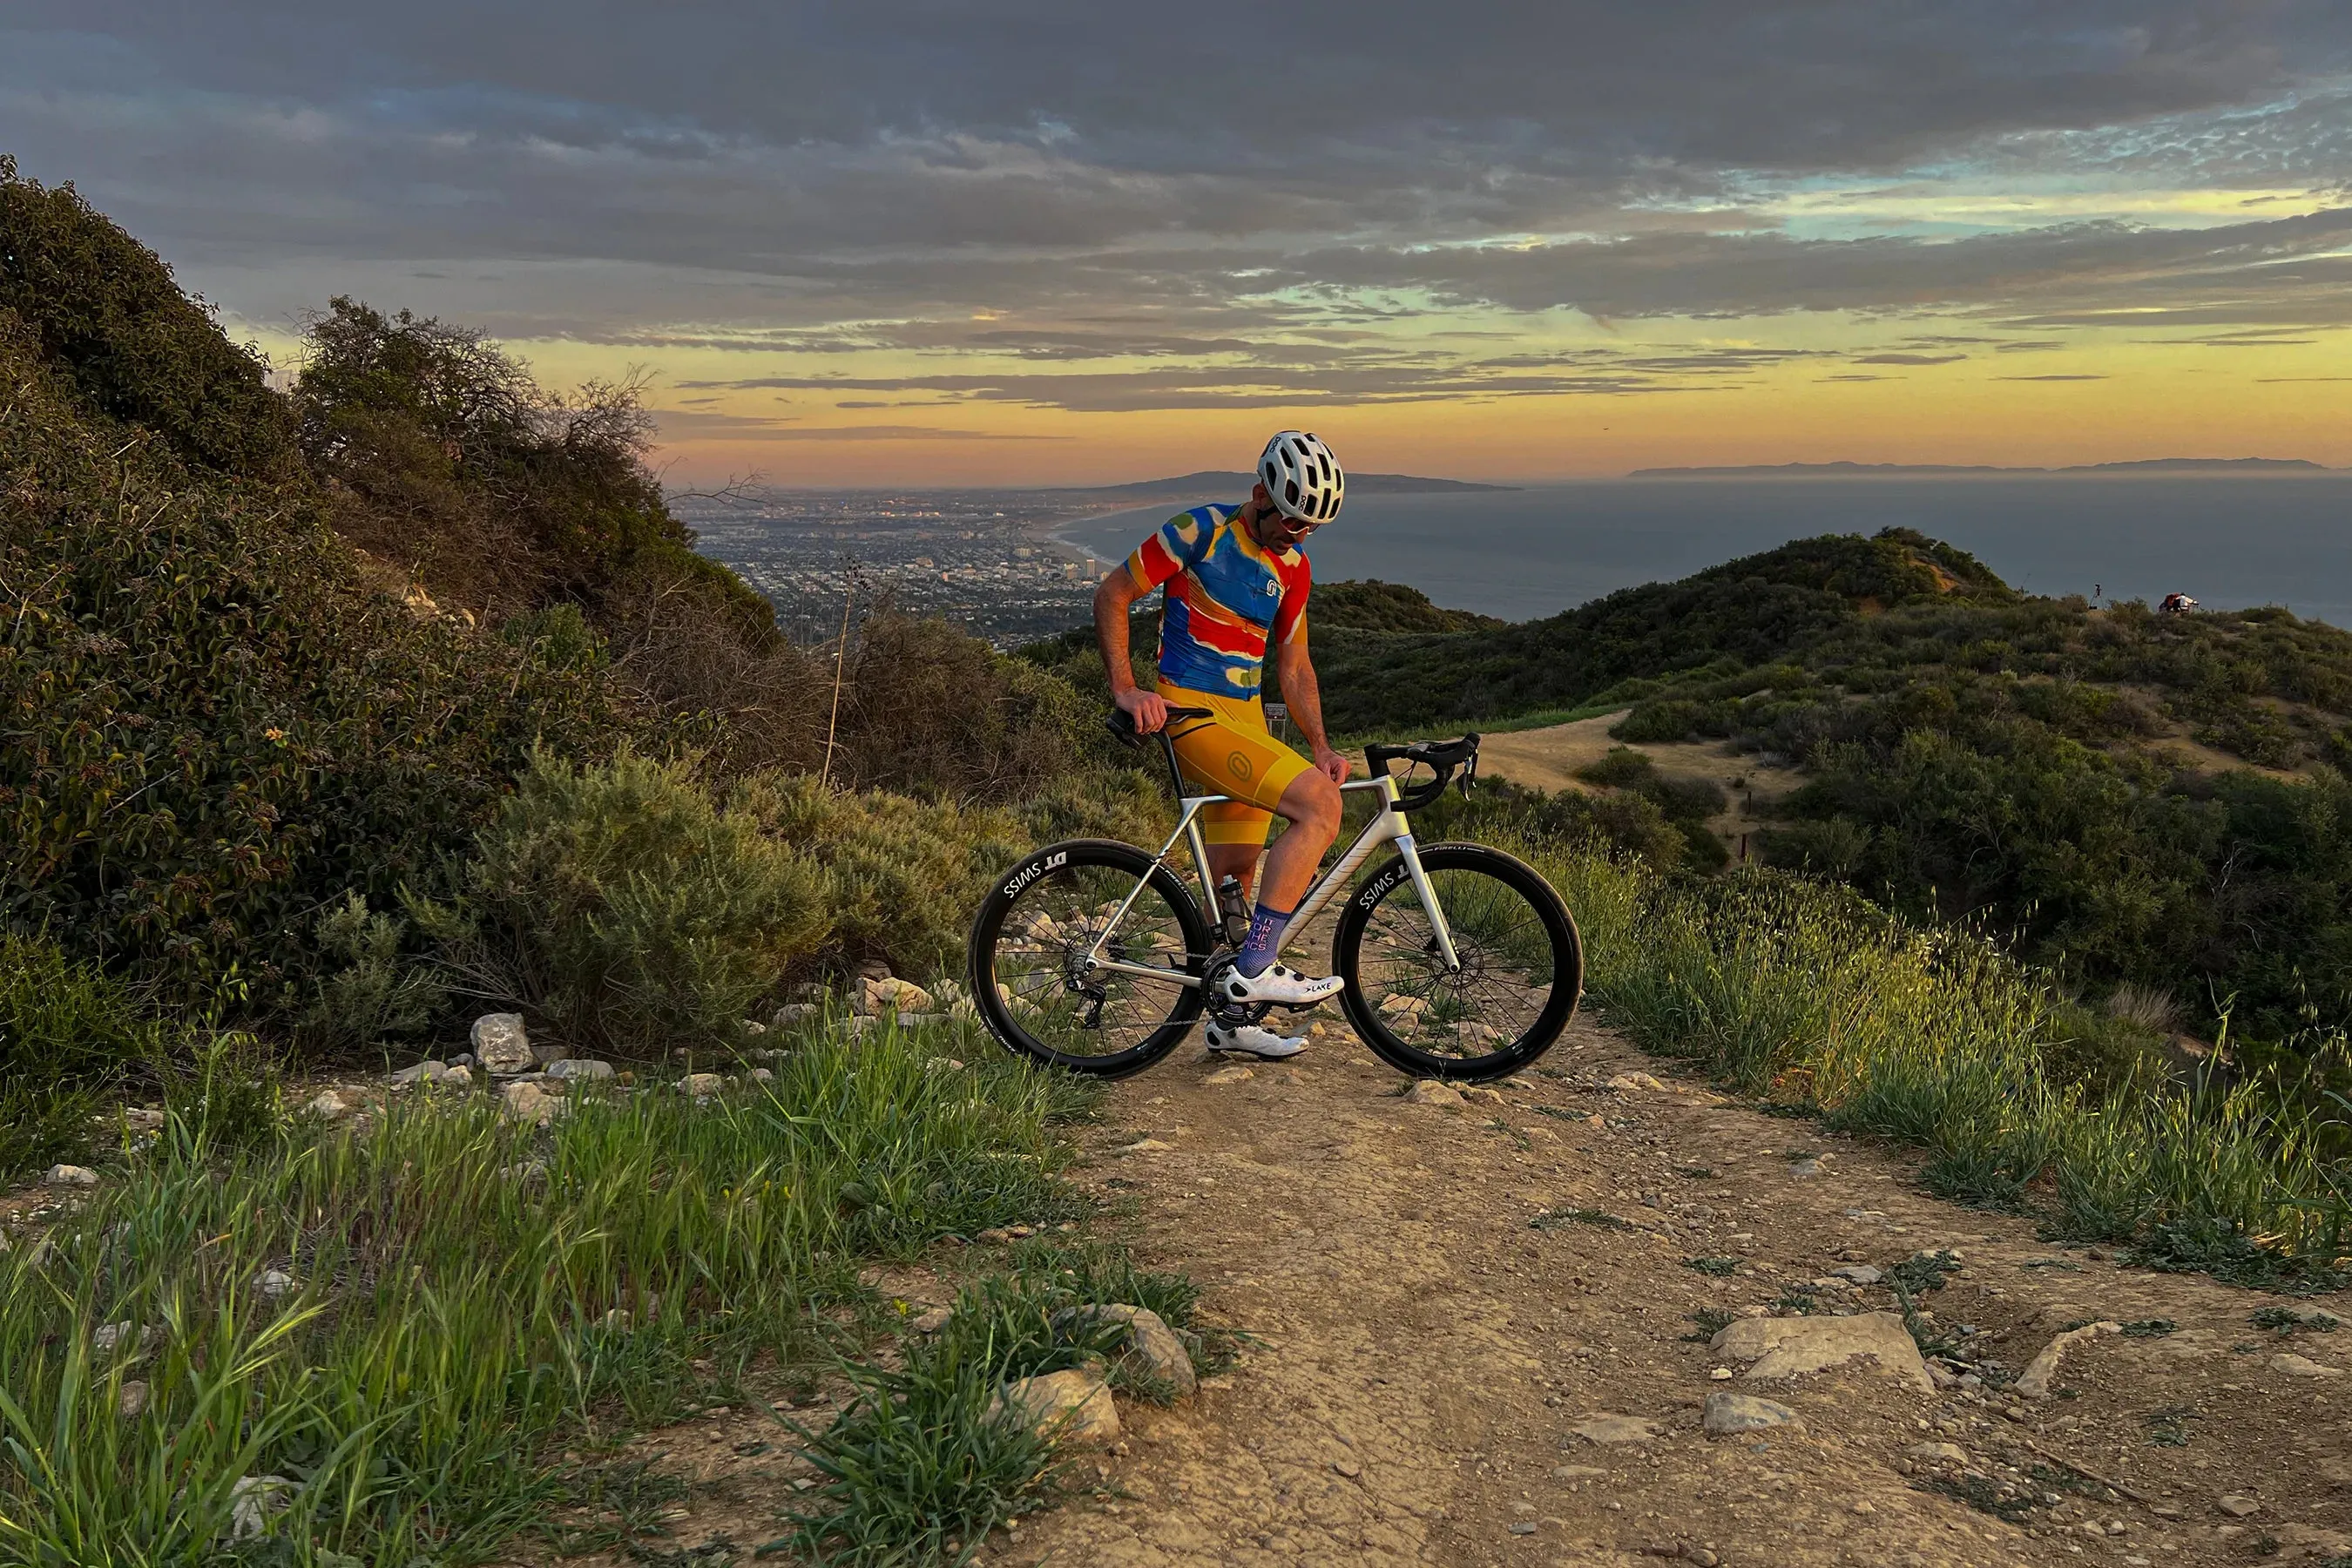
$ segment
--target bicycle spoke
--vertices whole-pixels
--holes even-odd
[[[1163,1026],[1182,995],[1190,955],[1181,922],[1159,891],[1148,884],[1138,892],[1134,875],[1116,868],[1080,864],[1041,878],[1023,889],[1003,920],[994,953],[995,983],[1022,1031],[1047,1049],[1066,1057],[1114,1056],[1141,1046]],[[1087,957],[1160,972],[1156,975],[1087,965]]]
[[[1416,896],[1391,896],[1375,911],[1360,952],[1359,977],[1366,1001],[1390,1033],[1427,1055],[1462,1059],[1487,1057],[1507,1049],[1537,1026],[1550,999],[1551,935],[1541,915],[1517,889],[1495,878],[1469,871],[1440,869],[1430,876],[1460,967],[1450,971],[1441,954],[1434,929]]]

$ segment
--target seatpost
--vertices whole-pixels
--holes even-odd
[[[1171,780],[1173,797],[1180,801],[1185,796],[1185,791],[1177,755],[1168,724],[1163,723],[1158,736],[1160,742]]]

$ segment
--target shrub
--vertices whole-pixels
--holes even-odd
[[[807,857],[767,832],[754,812],[717,807],[682,763],[662,764],[625,751],[610,763],[576,766],[546,751],[535,752],[514,794],[478,834],[458,909],[436,911],[434,922],[461,987],[537,1015],[570,1043],[636,1058],[670,1047],[729,1044],[792,965],[813,956],[832,928],[823,872]]]
[[[1416,834],[1426,843],[1447,837],[1476,838],[1499,833],[1601,849],[1612,855],[1634,857],[1661,868],[1682,867],[1689,854],[1689,841],[1648,797],[1628,791],[1612,791],[1597,795],[1570,792],[1549,795],[1498,780],[1483,780],[1467,799],[1448,793],[1415,816]]]
[[[1663,879],[1643,864],[1533,841],[1519,847],[1567,897],[1585,935],[1588,993],[1645,1048],[1697,1061],[1729,1082],[1784,1103],[1819,1107],[1830,1125],[1925,1145],[1931,1156],[1922,1179],[1954,1197],[2012,1206],[2046,1193],[2050,1221],[2064,1234],[2106,1239],[2218,1233],[2273,1268],[2343,1282],[2332,1265],[2352,1224],[2352,1195],[2341,1180],[2347,1127],[2322,1113],[2334,1100],[2297,1081],[2252,1079],[2228,1089],[2166,1089],[2138,1056],[2118,1060],[2083,1033],[2098,1022],[1974,931],[1896,919],[1847,889],[1758,869],[1710,880]],[[2341,1059],[2341,1038],[2308,1053],[2313,1063]]]
[[[1087,700],[1073,686],[1025,660],[997,655],[986,644],[937,619],[917,619],[887,610],[867,618],[850,655],[842,697],[838,753],[830,771],[835,780],[854,784],[877,784],[966,799],[1010,800],[1043,788],[1104,747],[1099,718],[1104,704]]]
[[[872,791],[832,792],[806,775],[761,774],[741,784],[730,795],[732,806],[775,841],[792,844],[822,878],[822,895],[829,937],[824,954],[841,964],[878,959],[901,974],[924,975],[958,971],[968,926],[989,879],[1025,847],[1025,837],[1011,813]]]
[[[15,159],[0,154],[0,312],[12,312],[28,329],[37,356],[57,366],[77,393],[107,417],[152,431],[181,460],[205,469],[259,478],[285,477],[293,469],[292,426],[283,401],[266,385],[267,363],[255,352],[228,342],[204,300],[184,296],[162,258],[89,206],[69,184],[54,189],[18,176]]]
[[[317,922],[317,947],[324,963],[341,962],[341,968],[324,969],[313,982],[314,1001],[299,1026],[306,1039],[325,1048],[349,1050],[421,1032],[436,1020],[446,1000],[446,988],[429,968],[417,963],[410,950],[408,921],[386,912],[372,911],[364,897],[355,891],[320,915]]]
[[[567,397],[540,388],[525,366],[480,332],[403,312],[392,316],[340,296],[310,324],[292,404],[305,458],[336,489],[338,531],[372,552],[392,560],[441,595],[497,616],[559,602],[579,602],[599,621],[638,591],[680,593],[755,647],[777,638],[766,603],[723,568],[693,554],[690,533],[670,512],[644,456],[652,427],[635,383],[591,384]]]
[[[1647,754],[1628,744],[1613,748],[1600,760],[1579,770],[1578,776],[1587,782],[1611,787],[1634,788],[1652,782],[1657,777],[1654,763]]]
[[[55,944],[39,938],[0,934],[0,1184],[58,1162],[78,1159],[88,1150],[91,1121],[101,1091],[159,1054],[161,1029],[142,1017],[130,997],[89,963],[71,962]]]
[[[412,875],[504,791],[533,740],[593,751],[624,724],[604,684],[436,617],[424,618],[358,580],[349,558],[299,492],[198,476],[84,406],[41,363],[23,326],[0,314],[0,575],[16,601],[0,635],[0,917],[176,1001],[203,1000],[235,974],[256,1008],[301,1010],[312,1001],[316,912],[354,890],[386,906],[397,879]]]

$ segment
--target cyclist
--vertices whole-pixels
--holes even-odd
[[[1247,894],[1274,814],[1291,824],[1268,853],[1245,942],[1233,964],[1213,979],[1223,1002],[1311,1005],[1342,990],[1339,977],[1310,978],[1273,962],[1285,928],[1338,832],[1349,762],[1327,742],[1307,644],[1306,609],[1311,574],[1299,544],[1339,512],[1345,489],[1344,472],[1326,444],[1310,432],[1283,431],[1262,452],[1250,500],[1241,506],[1202,505],[1170,519],[1103,580],[1093,601],[1097,638],[1115,701],[1144,734],[1165,728],[1170,706],[1209,710],[1215,717],[1180,721],[1171,736],[1184,774],[1204,792],[1234,797],[1202,812],[1202,828],[1215,879],[1234,877]],[[1155,691],[1136,686],[1129,660],[1129,605],[1165,584]],[[1206,1031],[1211,1050],[1274,1059],[1298,1054],[1306,1041],[1255,1026],[1224,1026],[1212,1017]],[[1283,699],[1314,753],[1311,763],[1271,737],[1259,690],[1270,643]]]

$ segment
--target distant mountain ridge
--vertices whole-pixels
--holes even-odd
[[[1974,465],[1915,465],[1843,461],[1735,466],[1646,468],[1631,471],[1627,478],[1809,477],[1870,477],[2169,473],[2207,471],[2230,473],[2316,474],[2341,472],[2307,459],[2176,458],[2057,467]]]
[[[1246,492],[1255,477],[1248,472],[1204,470],[1180,476],[1116,485],[1060,487],[1048,493],[1130,497],[1139,500],[1175,495],[1225,495]],[[1349,492],[1360,494],[1403,494],[1503,491],[1517,488],[1443,479],[1395,474],[1349,472],[1346,478]]]

